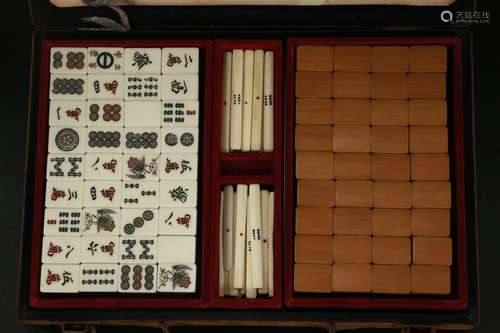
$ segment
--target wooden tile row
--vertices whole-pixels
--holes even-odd
[[[301,45],[297,47],[297,71],[321,71],[330,72],[334,71],[367,72],[446,72],[447,68],[447,50],[445,46],[349,46],[307,45]]]
[[[360,180],[311,180],[299,179],[297,182],[297,206],[302,207],[364,207],[387,208],[451,208],[451,183],[447,181],[382,181]]]
[[[408,237],[412,235],[415,236],[450,236],[450,209],[426,209],[422,208],[412,209],[382,208],[363,208],[341,207],[332,208],[304,207],[297,207],[295,213],[295,233],[307,235],[359,235],[392,236]]]
[[[366,263],[400,265],[418,264],[435,265],[452,265],[452,241],[450,237],[430,237],[418,236],[414,237],[370,236],[337,235],[333,236],[317,235],[295,235],[295,263],[313,263],[320,264],[343,263]]]
[[[390,294],[449,294],[451,289],[450,269],[448,266],[428,265],[382,265],[360,264],[294,264],[294,290],[298,292],[326,293],[333,292],[358,292]]]
[[[346,98],[365,99],[369,98],[376,99],[446,99],[446,73],[368,73],[346,72],[336,72],[332,73],[324,72],[296,72],[296,86],[295,93],[296,97],[307,98]]]
[[[412,126],[408,127],[398,126],[368,126],[346,125],[323,126],[317,125],[296,125],[295,130],[295,151],[320,151],[353,152],[392,153],[448,153],[448,128],[443,126],[438,127],[434,126]]]

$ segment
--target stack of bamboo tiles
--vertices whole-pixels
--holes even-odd
[[[397,294],[449,294],[451,289],[450,268],[452,261],[452,241],[450,235],[451,188],[449,166],[446,90],[447,52],[446,46],[430,46],[302,45],[297,48],[295,153],[296,196],[294,291],[299,292],[351,292]]]

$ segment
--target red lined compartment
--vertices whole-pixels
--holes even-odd
[[[214,261],[211,263],[209,300],[210,307],[232,309],[276,309],[281,308],[282,296],[281,271],[282,263],[281,255],[282,240],[282,181],[283,177],[282,168],[282,76],[282,42],[277,40],[216,40],[214,47],[214,83],[213,120],[212,133],[213,137],[212,146],[212,166],[211,205],[210,226],[212,238],[210,252]],[[251,299],[218,296],[219,264],[218,260],[219,242],[219,224],[220,190],[222,186],[230,184],[260,184],[267,188],[273,189],[275,194],[274,219],[274,297],[270,298],[266,297]],[[233,49],[261,49],[274,51],[274,151],[269,153],[252,152],[246,153],[220,153],[221,130],[222,86],[222,61],[224,52]]]
[[[366,37],[334,37],[332,38],[292,38],[288,40],[286,62],[287,60],[285,105],[286,109],[285,126],[285,174],[284,243],[284,292],[285,306],[293,308],[339,308],[362,309],[411,309],[434,310],[461,310],[466,308],[468,299],[467,272],[466,215],[464,185],[465,180],[464,169],[463,107],[461,100],[462,79],[461,66],[461,46],[460,39],[455,37]],[[369,294],[359,295],[335,293],[314,295],[295,293],[293,289],[295,202],[296,195],[294,138],[295,116],[295,77],[296,45],[445,45],[449,52],[449,67],[447,75],[448,88],[449,150],[452,165],[451,172],[453,204],[451,209],[452,215],[453,258],[452,271],[452,292],[449,296],[409,295],[404,296]]]
[[[199,221],[209,220],[209,210],[211,163],[211,100],[212,66],[212,41],[208,40],[70,40],[49,40],[43,42],[41,58],[39,90],[38,126],[36,134],[36,158],[34,188],[33,227],[31,269],[30,292],[30,305],[36,308],[91,308],[96,309],[167,308],[187,309],[192,308],[207,308],[209,280],[198,278],[208,274],[209,268],[208,262],[210,257],[208,246],[210,229],[198,223],[197,242],[197,253],[198,279],[197,292],[192,296],[155,293],[147,295],[141,294],[134,295],[119,293],[105,295],[101,294],[44,294],[39,291],[40,282],[41,252],[43,229],[46,160],[47,154],[49,101],[48,97],[50,77],[50,47],[198,47],[200,51],[200,75],[204,81],[200,102],[203,113],[203,126],[199,126],[203,133],[203,141],[200,154],[203,161],[200,165],[203,169],[199,175],[199,182],[202,183],[201,205],[202,210]]]

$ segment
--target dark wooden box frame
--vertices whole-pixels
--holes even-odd
[[[475,164],[474,141],[474,118],[472,94],[471,53],[471,34],[463,31],[406,31],[390,32],[367,30],[349,32],[332,29],[289,31],[277,29],[264,34],[249,30],[239,31],[183,31],[181,37],[185,39],[206,39],[229,38],[248,39],[263,38],[278,39],[285,43],[287,38],[293,37],[370,36],[388,37],[403,36],[449,36],[461,38],[463,47],[461,52],[463,76],[461,84],[462,100],[465,111],[463,115],[464,161],[464,178],[468,254],[467,258],[469,295],[466,307],[462,310],[437,310],[433,311],[392,309],[388,310],[305,309],[284,308],[280,310],[262,309],[243,311],[243,306],[216,310],[212,309],[134,309],[128,308],[117,311],[105,309],[97,312],[90,309],[37,309],[30,306],[29,297],[31,246],[35,169],[34,165],[38,106],[38,84],[41,79],[38,72],[42,41],[48,39],[94,40],[105,39],[127,40],[160,39],[173,39],[173,35],[155,31],[138,31],[123,35],[108,32],[70,31],[35,31],[33,42],[31,92],[27,146],[27,154],[23,233],[23,242],[21,252],[18,315],[21,320],[31,323],[96,323],[142,325],[176,325],[239,324],[303,326],[345,325],[355,327],[378,327],[389,325],[401,327],[416,326],[459,328],[473,327],[478,321],[478,297],[477,274]],[[285,193],[289,190],[285,184]]]

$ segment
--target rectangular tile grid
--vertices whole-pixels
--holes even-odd
[[[295,173],[297,192],[295,217],[294,292],[335,293],[348,292],[386,294],[451,294],[452,239],[450,233],[451,188],[448,143],[446,92],[446,46],[298,45],[297,50],[295,140]]]
[[[112,292],[129,293],[191,293],[196,292],[196,250],[198,166],[199,82],[199,50],[195,48],[121,48],[89,47],[67,48],[53,47],[50,54],[50,84],[49,133],[40,289],[44,293]]]

